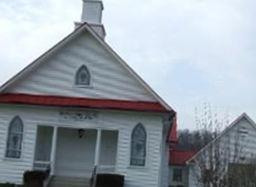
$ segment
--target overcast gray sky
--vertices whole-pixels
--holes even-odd
[[[194,128],[194,113],[195,107],[201,107],[204,102],[210,102],[214,110],[224,115],[229,114],[231,120],[243,112],[247,112],[256,121],[256,90],[254,81],[256,77],[256,27],[255,20],[256,14],[255,10],[256,0],[141,0],[137,1],[125,0],[104,0],[105,7],[103,20],[107,33],[107,41],[128,63],[132,67],[179,113],[179,127],[184,128]],[[0,64],[1,70],[0,83],[4,82],[69,33],[74,29],[73,22],[81,20],[82,0],[0,0]]]

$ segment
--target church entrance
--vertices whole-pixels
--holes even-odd
[[[118,131],[107,130],[91,129],[83,129],[65,128],[59,127],[55,133],[54,132],[54,127],[39,126],[38,130],[35,157],[34,170],[51,168],[51,175],[73,177],[90,178],[96,165],[97,167],[97,173],[114,173],[115,169],[117,152],[118,140]],[[54,139],[54,133],[56,136]]]

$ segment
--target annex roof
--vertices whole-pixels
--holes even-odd
[[[194,154],[195,156],[196,151],[187,151],[177,150],[173,149],[175,150],[170,150],[170,156],[169,165],[181,166],[186,165],[186,163]]]

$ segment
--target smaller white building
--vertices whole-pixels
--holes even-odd
[[[189,165],[186,164],[187,161],[192,158],[192,157],[195,153],[195,151],[187,151],[172,149],[174,150],[170,150],[170,156],[171,154],[169,165],[169,187],[188,187],[189,173]]]
[[[202,178],[202,170],[204,175],[208,176],[208,177],[213,175],[206,172],[211,172],[215,169],[215,173],[218,177],[217,178],[221,180],[225,177],[229,176],[230,167],[235,165],[246,166],[250,165],[255,164],[256,154],[256,123],[245,113],[240,116],[229,126],[215,139],[208,144],[197,153],[190,159],[188,160],[187,165],[189,166],[189,170],[188,187],[199,187],[203,184],[199,181],[203,179],[207,181],[207,178]],[[200,169],[204,167],[204,170]]]
[[[185,163],[197,152],[193,151],[189,151],[179,150],[176,147],[178,143],[177,124],[176,118],[173,123],[169,139],[170,145],[169,156],[170,154],[169,163],[169,187],[186,187],[188,186],[189,166]]]

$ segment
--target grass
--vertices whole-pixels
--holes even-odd
[[[2,184],[4,183],[0,183],[0,187],[24,187],[22,185],[18,185],[18,186],[14,184],[6,183]]]
[[[15,184],[6,183],[4,184],[0,184],[0,187],[15,187]]]

